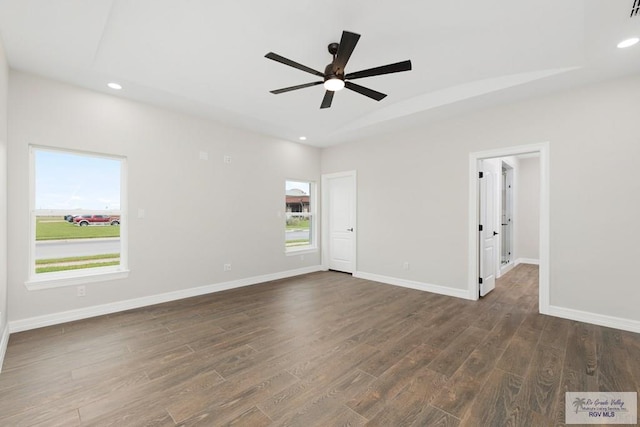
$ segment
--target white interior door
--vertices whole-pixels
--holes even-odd
[[[325,221],[323,225],[327,231],[325,242],[325,256],[327,267],[332,270],[353,273],[355,269],[356,245],[356,178],[355,171],[323,176],[323,209]]]
[[[487,160],[482,160],[480,169],[482,173],[482,178],[479,178],[480,184],[480,202],[479,223],[481,227],[480,236],[480,246],[479,250],[480,258],[479,262],[480,270],[479,274],[480,280],[480,296],[484,296],[489,292],[495,288],[496,275],[498,255],[498,248],[497,241],[499,228],[498,213],[498,186],[501,176],[501,162],[497,159],[491,159]]]

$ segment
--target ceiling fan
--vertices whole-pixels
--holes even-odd
[[[328,45],[329,52],[333,57],[332,62],[326,66],[323,73],[288,59],[272,52],[267,53],[264,57],[323,78],[323,80],[270,91],[273,95],[323,84],[326,90],[320,108],[330,108],[335,91],[346,88],[378,101],[383,100],[387,95],[351,82],[356,79],[411,70],[412,68],[410,60],[345,74],[345,67],[361,35],[343,30],[340,43],[332,43]]]

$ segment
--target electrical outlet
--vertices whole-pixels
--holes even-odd
[[[226,271],[231,271],[232,267],[233,266],[229,263],[223,265],[223,270]]]
[[[223,158],[224,163],[227,164],[231,164],[232,161],[231,156],[227,155],[226,154]]]
[[[82,297],[86,296],[86,287],[83,285],[77,287],[77,295],[78,297]]]
[[[410,266],[409,262],[407,261],[405,261],[402,266],[403,270],[409,270]]]

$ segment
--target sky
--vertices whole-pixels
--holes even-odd
[[[293,189],[299,189],[303,191],[307,194],[310,194],[309,190],[309,184],[308,182],[304,182],[292,181],[288,180],[287,182],[286,180],[286,186],[285,191]]]
[[[76,209],[93,210],[120,210],[120,176],[121,160],[36,149],[35,153],[36,171],[35,194],[35,209],[63,209],[72,210]]]

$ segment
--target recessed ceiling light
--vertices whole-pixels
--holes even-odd
[[[626,48],[632,46],[636,44],[640,41],[640,38],[636,37],[634,37],[622,41],[616,46],[619,48]]]
[[[300,135],[299,140],[303,141],[307,140],[307,137],[305,136],[301,136]]]
[[[115,90],[119,90],[123,88],[122,87],[120,84],[113,82],[111,82],[107,84],[108,87]]]

